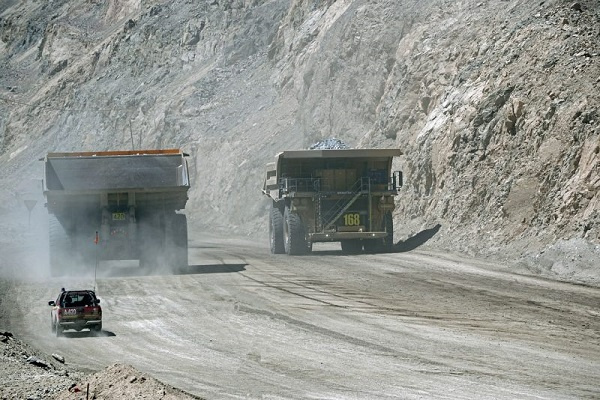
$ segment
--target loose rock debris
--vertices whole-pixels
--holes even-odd
[[[74,383],[75,379],[82,377],[83,373],[59,363],[51,357],[47,357],[15,337],[11,332],[0,332],[0,399],[29,399],[34,400],[51,399]]]
[[[340,149],[349,149],[350,147],[345,143],[342,140],[334,138],[330,138],[317,142],[310,146],[311,151],[312,150],[317,149],[317,150]]]
[[[23,399],[34,400],[57,399],[114,399],[119,400],[143,398],[148,399],[199,399],[194,396],[166,385],[148,376],[129,365],[117,364],[112,365],[103,370],[87,376],[83,373],[65,364],[65,358],[55,353],[47,357],[13,336],[11,332],[0,332],[1,351],[0,362],[0,400],[19,400]]]
[[[135,399],[139,398],[150,399],[197,399],[199,398],[164,384],[151,377],[148,376],[129,365],[119,364],[113,364],[103,370],[88,376],[61,393],[55,398],[61,400],[84,399]]]

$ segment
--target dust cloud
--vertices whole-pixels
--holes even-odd
[[[98,244],[94,243],[96,229],[91,227],[82,233],[81,241],[89,243],[85,246],[92,250],[83,255],[77,251],[69,252],[57,261],[64,267],[59,274],[53,274],[50,269],[49,238],[49,216],[41,190],[37,192],[24,192],[17,195],[7,192],[1,193],[2,205],[0,209],[0,279],[31,282],[53,280],[57,281],[57,287],[67,286],[70,279],[75,278],[91,288],[96,285],[95,279],[107,277],[158,275],[169,275],[179,273],[187,267],[187,247],[178,243],[174,243],[169,239],[164,239],[164,246],[178,249],[177,253],[186,255],[184,260],[177,265],[161,249],[154,238],[156,235],[151,232],[141,237],[139,251],[141,256],[147,258],[145,263],[137,259],[111,260],[106,248],[102,244],[102,236]]]
[[[33,281],[47,279],[49,275],[48,261],[48,228],[46,207],[39,180],[31,180],[23,183],[13,190],[4,191],[0,196],[1,203],[0,212],[0,278],[16,280],[29,280]]]

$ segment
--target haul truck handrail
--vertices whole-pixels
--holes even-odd
[[[404,155],[400,149],[325,149],[321,150],[288,150],[277,153],[274,161],[267,164],[267,175],[263,185],[262,193],[270,197],[276,202],[281,200],[278,190],[280,189],[282,182],[293,183],[289,178],[295,179],[296,183],[304,183],[307,188],[311,187],[310,182],[311,178],[291,177],[283,176],[282,172],[286,163],[295,160],[302,160],[303,163],[309,163],[311,159],[317,162],[322,160],[349,159],[358,159],[388,161],[390,164],[389,168],[391,172],[391,161],[394,157]],[[397,186],[402,186],[401,183]]]

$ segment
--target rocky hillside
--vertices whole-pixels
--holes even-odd
[[[570,275],[574,263],[585,269],[598,264],[600,249],[600,5],[597,0],[502,1],[292,0],[215,0],[202,2],[145,0],[28,1],[0,0],[0,184],[3,198],[0,206],[7,217],[19,208],[23,218],[5,223],[15,233],[28,221],[20,201],[41,175],[39,159],[48,151],[181,147],[190,154],[193,187],[188,212],[197,224],[212,224],[228,231],[266,235],[267,202],[260,194],[263,166],[280,150],[305,148],[320,139],[336,137],[353,147],[399,147],[405,154],[396,166],[405,173],[405,185],[394,217],[399,241],[432,231],[428,245],[481,255],[506,256],[546,271]]]

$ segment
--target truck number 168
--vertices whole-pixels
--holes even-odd
[[[344,225],[347,226],[356,226],[360,225],[360,214],[358,213],[350,213],[344,215]]]

